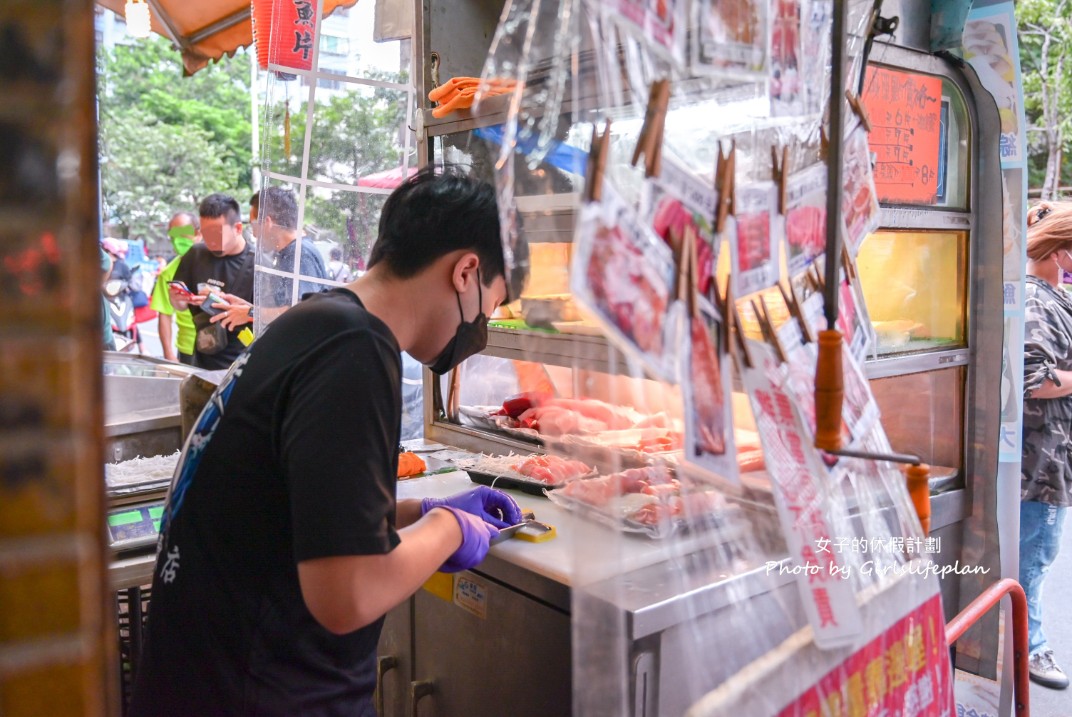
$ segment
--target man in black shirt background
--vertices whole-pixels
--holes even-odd
[[[237,202],[230,196],[218,193],[207,196],[201,203],[199,209],[203,242],[190,248],[182,258],[175,273],[174,280],[184,283],[195,296],[189,297],[169,285],[169,294],[173,306],[178,312],[189,308],[196,329],[194,365],[200,368],[227,369],[245,348],[236,331],[210,321],[219,309],[206,311],[204,303],[209,296],[222,300],[222,294],[228,293],[250,303],[253,298],[254,250],[243,237],[240,211]]]
[[[315,294],[281,315],[236,361],[194,427],[177,467],[163,519],[147,631],[129,713],[133,717],[245,716],[374,717],[371,698],[375,683],[375,652],[384,615],[415,592],[436,570],[461,571],[480,564],[497,529],[520,521],[520,509],[507,495],[482,486],[450,498],[395,501],[401,406],[401,351],[443,374],[487,345],[487,317],[508,298],[494,189],[458,175],[423,172],[407,180],[385,203],[367,274],[343,287]]]

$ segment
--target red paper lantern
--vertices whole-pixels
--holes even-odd
[[[254,38],[260,67],[265,70],[271,64],[293,69],[308,70],[312,68],[316,17],[316,0],[251,0],[251,12]]]

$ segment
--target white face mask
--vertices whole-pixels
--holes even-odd
[[[1064,267],[1058,257],[1059,256],[1054,256],[1054,260],[1059,269],[1058,280],[1058,284],[1063,284],[1065,275],[1068,274],[1072,274],[1069,270]],[[1067,258],[1072,258],[1072,257],[1067,250],[1062,250],[1059,255],[1062,254]]]

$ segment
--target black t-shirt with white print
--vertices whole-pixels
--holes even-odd
[[[401,402],[401,358],[395,336],[346,289],[337,289],[310,297],[284,314],[237,360],[207,406],[185,446],[169,495],[153,582],[146,643],[137,671],[130,716],[373,716],[374,660],[382,621],[346,635],[334,635],[320,626],[304,606],[296,565],[303,560],[334,556],[386,554],[400,542],[393,526]]]
[[[184,282],[191,291],[198,293],[198,284],[208,283],[216,293],[224,292],[232,294],[252,303],[254,283],[254,249],[248,241],[243,251],[236,255],[217,257],[203,244],[194,244],[182,258],[176,269],[174,280]],[[228,343],[222,351],[214,354],[207,354],[195,349],[194,359],[197,367],[214,370],[228,368],[244,349],[244,344],[237,338],[241,328],[227,331]],[[192,304],[189,309],[196,328],[200,330],[209,326],[211,316]]]

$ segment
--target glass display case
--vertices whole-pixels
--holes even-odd
[[[876,336],[875,350],[879,357],[934,350],[966,347],[967,254],[968,234],[962,231],[882,231],[873,232],[862,245],[856,262],[866,304]]]
[[[446,378],[425,374],[425,439],[492,455],[550,453],[583,461],[601,474],[651,463],[652,451],[680,458],[684,445],[682,389],[653,375],[651,368],[629,357],[570,298],[570,272],[585,172],[571,160],[587,155],[594,117],[587,114],[588,91],[568,92],[552,136],[562,154],[531,165],[518,156],[501,158],[498,132],[509,116],[509,97],[492,98],[479,107],[436,118],[428,108],[417,114],[417,141],[422,164],[462,165],[476,176],[494,182],[497,162],[514,162],[513,200],[520,232],[529,243],[532,276],[522,296],[490,321],[488,347]],[[994,299],[1001,296],[1000,284],[979,281],[1002,248],[991,232],[992,207],[1000,213],[1000,196],[978,191],[977,110],[965,97],[966,81],[955,66],[936,56],[877,43],[871,62],[896,75],[895,83],[922,83],[940,104],[939,120],[927,128],[927,192],[883,195],[881,225],[863,242],[855,262],[860,292],[877,338],[864,367],[893,451],[914,453],[932,466],[932,533],[944,541],[943,565],[960,557],[963,523],[972,510],[970,490],[984,481],[991,450],[972,437],[985,434],[994,417],[986,400],[991,355]],[[466,25],[479,27],[497,10],[493,1],[464,3],[457,15],[429,13],[417,25],[416,46],[435,53],[416,75],[419,98],[435,83],[456,76],[479,76],[486,48]],[[762,492],[768,459],[772,475],[778,470],[777,457],[763,454],[743,380],[728,391],[739,472],[749,505],[764,510],[773,506],[772,491]],[[609,169],[615,189],[630,202],[638,202],[641,177],[617,171],[636,147],[642,115],[614,105]],[[777,286],[765,292],[736,297],[744,336],[773,345],[767,320],[776,331],[794,317]],[[769,182],[771,145],[766,136],[750,144],[738,141],[738,181]],[[538,431],[526,424],[527,394],[551,395],[571,410],[544,420]],[[640,548],[629,535],[628,551],[617,541],[602,554],[579,552],[566,560],[587,569],[597,565],[623,565],[622,556]],[[584,622],[589,575],[584,571],[571,586],[573,621]],[[718,143],[688,160],[709,187]],[[863,490],[847,515],[853,520],[885,511]],[[906,138],[896,131],[891,143],[878,136],[890,126],[884,117],[873,115],[872,153]],[[941,586],[948,617],[959,603],[956,580]],[[759,540],[783,535],[775,520],[746,532]],[[818,137],[793,160],[799,170],[818,158]],[[708,127],[726,121],[727,112],[715,102],[703,108]],[[736,580],[743,563],[719,565],[719,579]],[[729,250],[722,250],[716,275],[725,284],[731,260]],[[647,649],[648,644],[631,634],[621,648]],[[675,154],[675,127],[666,128],[667,155]],[[765,547],[770,556],[786,556],[785,544]],[[586,657],[584,645],[573,645],[573,658]],[[780,137],[798,148],[810,139]],[[639,685],[641,659],[637,656],[633,677]],[[623,429],[615,422],[624,415],[629,421]],[[781,277],[790,274],[784,256]],[[736,504],[741,493],[726,491]],[[696,546],[682,543],[682,555]]]

